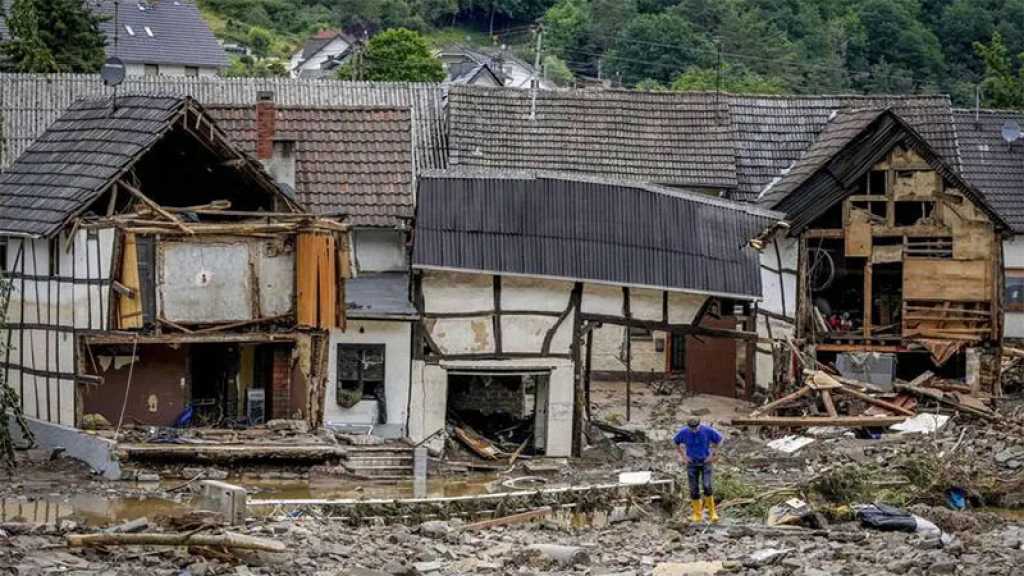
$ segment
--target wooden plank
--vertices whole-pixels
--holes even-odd
[[[898,405],[879,399],[849,387],[841,387],[837,392],[855,397],[869,404],[880,407],[895,413],[907,416],[915,416],[915,412]]]
[[[959,261],[906,259],[904,263],[903,278],[903,296],[905,300],[934,300],[960,302],[968,301],[979,302],[989,302],[992,296],[992,287],[990,263],[986,260]]]
[[[815,349],[820,352],[890,352],[894,353],[907,351],[906,347],[899,345],[860,344],[829,343],[815,344]]]
[[[819,390],[822,401],[827,413],[831,417],[839,417],[833,401],[830,391],[826,389]]]
[[[554,512],[551,506],[546,506],[537,509],[483,521],[467,524],[462,527],[462,530],[466,531],[487,529],[496,527],[519,524],[546,517]]]
[[[901,262],[903,257],[903,246],[899,245],[874,245],[872,249],[871,260],[872,263],[892,263]]]
[[[850,216],[850,221],[846,227],[845,238],[845,255],[848,257],[870,257],[872,252],[872,231],[870,221],[870,216],[866,211],[855,209],[851,209]]]
[[[863,329],[865,337],[870,337],[872,332],[873,291],[873,267],[870,261],[866,261],[864,265],[863,292]]]
[[[121,275],[120,282],[131,291],[133,295],[118,295],[117,322],[119,329],[134,329],[141,328],[143,324],[142,293],[140,289],[140,282],[136,241],[135,235],[127,232],[124,236],[124,242],[122,254]]]
[[[297,235],[296,244],[296,319],[298,326],[315,327],[317,323],[317,277],[316,238],[314,234],[303,233]]]
[[[801,398],[812,393],[813,389],[807,385],[799,389],[795,392],[778,399],[754,410],[751,414],[753,415],[757,415],[771,412],[778,408]]]
[[[735,426],[767,426],[799,428],[821,426],[857,427],[886,427],[906,421],[905,416],[881,417],[860,417],[840,416],[838,417],[741,417],[732,419],[731,424]]]
[[[323,329],[329,329],[335,327],[336,315],[336,290],[337,284],[335,263],[336,263],[334,240],[333,236],[321,234],[317,236],[317,250],[318,305],[317,326]]]
[[[126,182],[120,181],[118,184],[148,207],[158,214],[172,223],[183,232],[189,234],[193,233],[191,229],[180,221],[177,217],[163,209],[161,206],[137,189]]]

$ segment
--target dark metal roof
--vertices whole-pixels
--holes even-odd
[[[310,59],[337,38],[341,39],[350,45],[354,44],[355,40],[343,32],[339,31],[323,31],[308,38],[305,42],[303,46],[301,57],[303,61]]]
[[[118,97],[114,108],[110,98],[88,99],[77,101],[37,139],[0,177],[0,234],[48,236],[60,230],[68,219],[87,207],[113,182],[129,169],[157,142],[176,125],[176,121],[189,109],[204,117],[204,129],[193,133],[205,138],[220,132],[198,104],[188,97],[151,95],[125,95]],[[245,170],[266,190],[280,193],[258,162],[236,151],[232,155],[246,160],[240,170]]]
[[[295,186],[301,203],[314,212],[324,214],[348,214],[348,222],[356,226],[400,226],[414,215],[414,173],[412,111],[406,107],[339,107],[277,106],[275,139],[295,141]],[[206,109],[232,140],[244,151],[254,154],[256,147],[256,113],[254,105],[211,105]]]
[[[108,18],[100,24],[100,28],[107,38],[107,54],[117,56],[128,63],[151,64],[172,64],[189,66],[222,68],[228,65],[227,54],[215,37],[192,0],[155,0],[143,1],[121,0],[118,14],[117,47],[114,43],[114,0],[90,0],[88,4],[93,5],[98,13]],[[131,28],[133,34],[129,34],[127,27]]]
[[[449,157],[451,166],[476,168],[576,172],[669,185],[708,188],[735,188],[737,184],[733,130],[724,98],[717,107],[703,95],[620,91],[538,91],[470,86],[452,86],[449,93]]]
[[[349,318],[401,317],[414,317],[417,313],[410,300],[409,288],[410,284],[408,272],[394,273],[360,274],[359,276],[346,280],[345,287],[346,308]]]
[[[798,232],[824,213],[827,209],[850,194],[857,179],[862,177],[894,147],[901,146],[912,149],[948,182],[952,183],[989,215],[997,226],[1006,227],[1005,223],[986,201],[984,196],[963,179],[931,146],[912,126],[891,109],[841,111],[788,173],[766,191],[764,200],[767,205],[786,214],[792,225],[791,232]]]
[[[649,287],[755,299],[761,296],[760,272],[757,254],[746,244],[776,222],[781,215],[744,204],[642,184],[551,175],[427,173],[419,179],[416,235],[413,256],[413,268],[436,268],[571,279],[628,286]]]
[[[957,136],[960,149],[963,176],[981,191],[992,206],[1008,223],[1015,232],[1024,234],[1024,139],[1009,145],[1003,138],[1001,132],[1003,124],[1011,119],[1024,127],[1024,113],[1008,111],[970,110],[955,110]]]

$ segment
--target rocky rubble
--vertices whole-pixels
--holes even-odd
[[[226,553],[217,550],[140,548],[65,549],[59,529],[0,536],[0,570],[19,575],[51,574],[108,576],[148,574],[152,576],[271,575],[375,576],[579,574],[631,576],[712,574],[814,576],[835,575],[1014,575],[1024,563],[1024,526],[1002,522],[988,530],[956,533],[948,543],[911,534],[862,531],[857,525],[834,526],[828,531],[792,529],[785,530],[726,522],[718,527],[675,525],[658,518],[595,529],[569,530],[545,524],[469,532],[456,523],[427,523],[417,527],[385,526],[354,529],[341,524],[312,519],[290,520],[253,524],[241,532],[278,539],[288,546],[287,553]]]

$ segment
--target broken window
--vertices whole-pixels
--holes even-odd
[[[338,366],[336,388],[336,401],[338,405],[350,408],[363,399],[373,399],[382,400],[385,378],[385,345],[368,345],[338,344],[337,349]]]
[[[900,201],[894,203],[894,224],[897,226],[903,226],[922,225],[927,224],[934,210],[934,202],[926,201]]]

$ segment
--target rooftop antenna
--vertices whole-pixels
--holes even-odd
[[[1014,142],[1022,138],[1023,134],[1020,126],[1016,120],[1010,119],[1002,124],[1001,133],[1003,138],[1011,147]]]
[[[114,56],[109,57],[105,62],[101,69],[100,74],[105,85],[113,87],[112,108],[112,114],[116,111],[118,86],[124,81],[125,75],[125,64],[119,57],[118,45],[119,29],[119,8],[120,0],[114,0]]]

